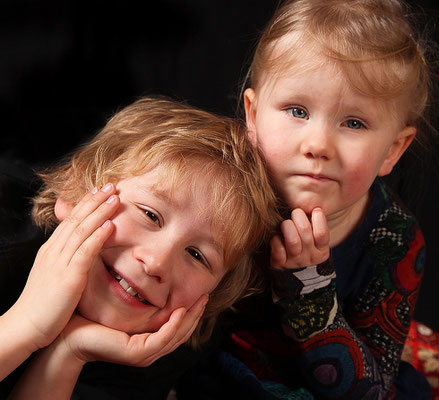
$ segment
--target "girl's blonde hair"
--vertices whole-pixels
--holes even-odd
[[[196,195],[200,183],[205,184],[207,176],[211,180],[208,189],[213,227],[221,232],[225,263],[228,272],[210,296],[204,315],[190,341],[195,346],[206,340],[210,335],[218,313],[231,305],[249,289],[255,271],[252,267],[252,254],[264,240],[270,237],[280,219],[276,211],[276,199],[271,188],[261,157],[249,142],[245,130],[236,120],[217,116],[168,99],[158,98],[142,98],[115,114],[97,136],[77,151],[64,162],[40,174],[44,183],[38,195],[34,198],[33,217],[37,224],[47,228],[55,226],[58,222],[54,214],[54,206],[58,197],[74,203],[78,202],[85,193],[93,188],[128,177],[141,174],[158,166],[165,167],[171,187],[177,189],[179,184],[189,185]]]
[[[268,24],[257,46],[247,78],[246,85],[257,89],[267,76],[283,72],[287,67],[300,65],[302,54],[322,55],[340,67],[351,86],[361,94],[377,98],[392,99],[403,98],[407,107],[404,114],[407,119],[406,124],[414,125],[418,118],[423,117],[428,101],[430,89],[430,74],[426,59],[426,49],[422,40],[417,37],[409,22],[407,6],[400,0],[287,0],[281,4]]]

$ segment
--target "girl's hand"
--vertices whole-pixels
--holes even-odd
[[[35,348],[30,351],[49,345],[62,330],[68,322],[79,301],[87,282],[88,274],[96,256],[113,230],[113,223],[108,220],[118,207],[120,199],[115,194],[115,185],[109,184],[99,191],[95,189],[86,195],[73,209],[69,216],[65,218],[55,230],[49,239],[39,250],[24,289],[19,299],[9,311],[13,315],[16,332],[26,332],[29,341]]]
[[[271,257],[270,261],[273,268],[282,269],[280,268],[295,269],[305,267],[322,263],[328,259],[330,254],[329,243],[329,231],[325,215],[320,208],[315,208],[312,212],[310,221],[305,213],[302,209],[295,209],[292,211],[291,218],[282,222],[281,227],[282,235],[275,235],[271,241]]]
[[[148,366],[161,357],[170,353],[189,339],[197,325],[203,313],[208,297],[204,295],[187,311],[183,308],[175,309],[169,319],[157,332],[129,335],[125,333],[88,320],[75,313],[57,341],[64,341],[64,346],[76,355],[76,359],[82,364],[93,361],[103,361],[133,366],[143,367]]]

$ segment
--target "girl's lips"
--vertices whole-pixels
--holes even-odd
[[[304,173],[302,174],[296,174],[297,176],[312,180],[317,181],[324,182],[328,182],[333,181],[335,180],[324,175],[314,174],[308,174]]]

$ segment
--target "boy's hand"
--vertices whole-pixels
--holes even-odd
[[[305,213],[302,209],[295,209],[292,211],[291,218],[282,222],[281,227],[282,236],[278,235],[274,236],[271,242],[271,267],[279,269],[283,268],[294,269],[305,267],[322,263],[328,259],[330,254],[329,243],[329,231],[325,215],[320,208],[315,208],[312,212],[310,221]]]
[[[113,230],[113,223],[108,220],[119,206],[119,198],[114,193],[116,188],[111,184],[98,191],[94,190],[86,195],[73,209],[69,216],[62,221],[48,240],[39,250],[24,289],[20,297],[11,309],[16,320],[18,333],[24,329],[35,349],[43,347],[51,343],[62,330],[68,322],[79,301],[87,282],[88,274],[96,256]]]
[[[129,335],[125,333],[88,320],[75,313],[57,341],[63,341],[66,348],[75,353],[77,359],[83,364],[92,361],[103,361],[133,366],[144,367],[150,365],[159,358],[170,353],[189,339],[196,327],[203,313],[208,297],[204,295],[187,311],[183,308],[175,309],[168,321],[156,333],[149,333]]]

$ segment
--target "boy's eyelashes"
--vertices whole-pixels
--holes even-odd
[[[163,223],[162,224],[162,219],[159,213],[148,208],[142,205],[136,204],[137,208],[153,223],[159,227],[162,227]]]
[[[190,255],[193,258],[197,261],[202,263],[203,264],[208,268],[211,269],[211,267],[209,263],[200,251],[199,251],[195,248],[186,248],[186,250]]]
[[[146,217],[159,227],[163,226],[162,218],[158,213],[151,210],[143,206],[136,204],[136,205]],[[201,252],[197,248],[189,247],[185,249],[191,257],[198,262],[204,264],[210,271],[211,267],[210,264]]]
[[[144,209],[144,212],[147,217],[153,222],[160,227],[162,226],[160,219],[156,214],[151,211],[147,209]]]

